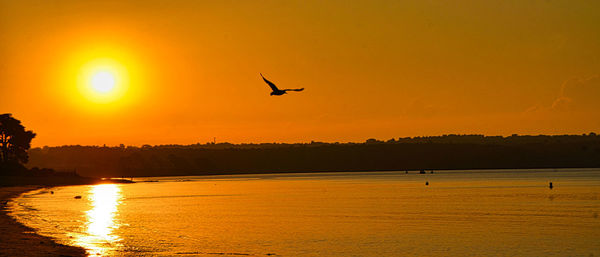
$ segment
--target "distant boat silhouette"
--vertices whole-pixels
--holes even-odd
[[[549,182],[549,188],[552,189],[553,189],[553,183],[551,182]]]
[[[79,196],[75,196],[74,199],[81,199],[82,197],[78,195]]]
[[[427,180],[425,184],[427,187],[429,184],[429,182]]]
[[[275,84],[266,79],[262,74],[261,72],[260,74],[261,76],[264,81],[271,87],[272,91],[270,94],[271,96],[276,95],[282,95],[287,93],[287,91],[303,91],[304,89],[305,88],[295,89],[278,89]]]

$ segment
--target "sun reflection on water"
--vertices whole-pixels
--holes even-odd
[[[88,198],[92,208],[86,212],[86,222],[87,228],[85,234],[77,236],[76,240],[77,244],[87,249],[90,256],[97,255],[106,255],[117,246],[121,238],[113,233],[114,229],[119,228],[119,223],[115,221],[118,211],[118,206],[120,205],[122,196],[120,186],[115,184],[96,185],[91,187]]]

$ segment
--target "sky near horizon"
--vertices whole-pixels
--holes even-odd
[[[11,113],[37,134],[32,146],[87,145],[191,144],[212,141],[214,136],[220,142],[307,142],[311,141],[342,142],[429,135],[456,134],[508,135],[513,134],[579,134],[600,131],[600,1],[259,1],[18,1],[0,0],[0,87],[2,91],[0,113]],[[305,91],[269,97],[270,88],[261,80],[259,72],[282,88],[305,87]],[[91,89],[102,72],[109,73],[113,85],[107,94]]]

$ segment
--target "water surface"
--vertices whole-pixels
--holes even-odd
[[[24,195],[12,203],[12,213],[19,221],[60,242],[85,247],[90,255],[117,256],[129,255],[198,256],[240,255],[261,256],[538,256],[600,256],[600,169],[568,170],[439,171],[432,175],[398,172],[284,174],[195,177],[138,178],[141,183],[129,184],[62,187],[35,191]],[[554,189],[547,188],[550,181],[555,185]],[[83,199],[74,199],[79,194]]]

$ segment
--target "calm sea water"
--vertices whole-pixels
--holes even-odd
[[[439,171],[434,174],[408,174],[396,172],[246,175],[235,176],[142,178],[137,181],[156,180],[160,181],[129,184],[61,187],[41,190],[25,194],[11,203],[12,213],[19,221],[62,243],[85,247],[90,255],[115,256],[145,255],[150,256],[211,256],[234,255],[265,256],[600,256],[600,169],[574,170]],[[551,180],[555,189],[547,187]]]

